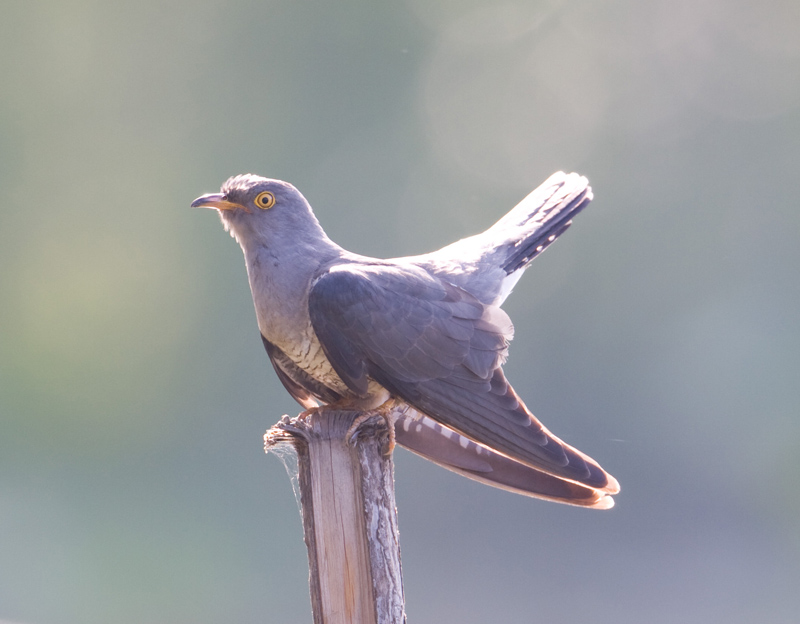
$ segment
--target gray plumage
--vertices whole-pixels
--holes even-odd
[[[196,199],[192,206],[217,208],[224,224],[243,249],[260,332],[272,365],[287,390],[306,408],[339,400],[364,409],[377,407],[392,397],[409,405],[409,411],[396,424],[398,443],[465,476],[524,494],[591,507],[610,508],[618,483],[590,458],[558,439],[539,423],[507,381],[502,371],[514,327],[500,306],[530,262],[569,227],[572,218],[590,202],[592,193],[584,177],[557,172],[490,229],[429,254],[388,260],[365,257],[344,250],[326,236],[304,197],[291,184],[248,174],[228,179],[219,192]]]

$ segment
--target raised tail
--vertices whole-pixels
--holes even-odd
[[[569,227],[572,220],[592,199],[591,189],[586,178],[575,173],[556,172],[527,196],[514,208],[486,231],[453,243],[436,252],[413,258],[415,262],[430,272],[467,290],[484,302],[500,305],[515,286],[528,264]]]
[[[557,172],[527,196],[513,209],[482,235],[495,238],[498,242],[497,252],[505,257],[496,258],[499,264],[509,275],[523,269],[571,225],[571,221],[593,198],[591,189],[586,178],[575,173]]]

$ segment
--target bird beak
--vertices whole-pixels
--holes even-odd
[[[242,209],[242,206],[236,203],[227,200],[224,194],[220,193],[212,193],[201,196],[191,203],[191,207],[195,208],[199,207],[210,208],[214,208],[220,210]]]

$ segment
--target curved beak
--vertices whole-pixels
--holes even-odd
[[[238,204],[227,200],[224,194],[220,193],[212,193],[201,196],[191,203],[191,207],[195,208],[199,207],[208,208],[214,208],[220,210],[225,210],[240,209],[243,207]]]

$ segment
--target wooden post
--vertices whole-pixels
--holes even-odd
[[[265,451],[288,443],[293,446],[298,456],[299,484],[305,540],[308,549],[312,611],[315,624],[404,624],[406,620],[403,594],[392,461],[391,453],[387,453],[389,434],[387,418],[374,412],[362,412],[321,407],[302,418],[284,418],[265,433]]]

